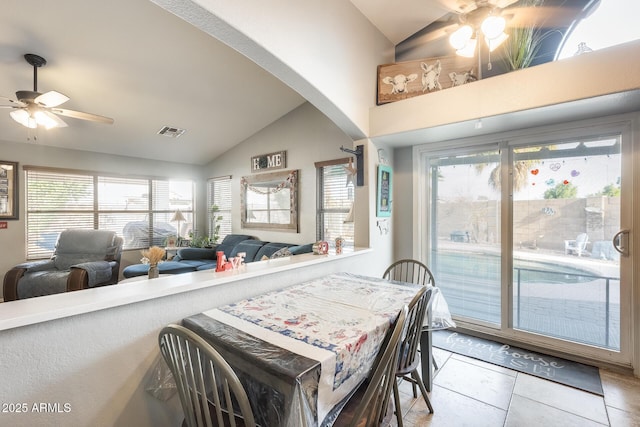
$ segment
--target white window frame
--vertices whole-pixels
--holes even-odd
[[[350,182],[346,169],[349,164],[349,158],[342,158],[328,161],[316,162],[315,164],[317,176],[317,183],[316,236],[317,240],[331,240],[338,236],[343,238],[345,247],[353,247],[355,238],[354,229],[354,222],[352,209],[355,199],[355,175]],[[342,194],[341,204],[339,199],[337,204],[345,205],[341,207],[331,207],[325,206],[325,189],[327,184],[324,179],[324,174],[325,168],[338,166],[344,168],[344,179],[346,191]],[[351,216],[351,222],[344,222],[339,231],[331,231],[327,232],[330,224],[327,224],[327,215],[339,214],[345,218]]]
[[[25,189],[26,197],[25,208],[26,212],[25,221],[26,258],[30,260],[47,258],[53,255],[55,239],[58,233],[67,228],[77,228],[100,229],[100,220],[106,215],[129,215],[140,218],[148,224],[148,235],[145,240],[156,245],[164,245],[164,242],[157,242],[158,238],[154,229],[154,219],[167,224],[176,210],[172,207],[154,208],[159,201],[154,199],[159,194],[157,184],[175,181],[187,181],[192,183],[192,198],[190,202],[191,208],[180,208],[184,216],[192,223],[195,219],[195,182],[191,180],[172,180],[167,178],[112,175],[80,170],[49,168],[25,165]],[[31,203],[29,186],[39,174],[51,175],[52,181],[62,182],[73,175],[84,181],[91,181],[92,189],[79,207],[73,206],[59,206],[49,207]],[[109,179],[139,181],[148,188],[144,207],[140,206],[129,208],[100,207],[101,179]],[[54,223],[45,227],[51,235],[45,246],[38,245],[42,237],[38,222],[50,217]],[[143,249],[150,245],[143,246],[132,244],[128,245],[125,238],[124,250]],[[114,228],[118,235],[124,238],[124,228],[117,225]],[[77,221],[79,215],[85,215],[85,220]],[[168,200],[160,204],[166,205]]]

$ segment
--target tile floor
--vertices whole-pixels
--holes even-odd
[[[640,379],[622,375],[601,369],[600,374],[605,394],[603,397],[470,358],[434,348],[434,355],[440,368],[436,374],[430,398],[435,410],[435,414],[429,414],[423,398],[413,399],[410,383],[403,381],[400,387],[404,426],[409,427],[421,427],[426,426],[441,427],[482,426],[493,427],[497,426],[514,427],[542,426],[547,427],[558,426],[565,427],[608,426],[615,427],[640,426]],[[397,425],[394,417],[392,425]]]

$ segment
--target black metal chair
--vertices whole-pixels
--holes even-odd
[[[174,376],[185,417],[184,425],[191,427],[207,426],[252,427],[256,426],[252,410],[245,390],[231,367],[215,349],[196,333],[182,326],[173,324],[163,328],[159,335],[159,344],[162,355]]]

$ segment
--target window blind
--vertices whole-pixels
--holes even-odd
[[[354,181],[348,176],[346,168],[349,164],[345,161],[343,163],[324,165],[317,168],[318,181],[317,236],[318,240],[332,241],[339,237],[344,238],[347,245],[354,245],[354,222],[345,222],[353,205],[354,197]]]
[[[59,232],[69,228],[102,229],[114,231],[125,240],[124,249],[140,249],[154,245],[163,246],[167,236],[176,234],[175,226],[170,223],[170,219],[176,209],[181,208],[188,224],[193,223],[194,186],[192,181],[178,181],[108,176],[102,176],[82,171],[56,170],[26,166],[26,221],[27,259],[37,259],[48,258],[52,255]]]
[[[223,217],[216,223],[220,225],[218,243],[222,241],[226,235],[231,234],[232,230],[231,203],[231,176],[226,176],[208,179],[208,193],[207,197],[209,233],[209,237],[213,239],[214,229],[214,216]],[[217,206],[219,210],[214,215],[210,209],[213,205]]]

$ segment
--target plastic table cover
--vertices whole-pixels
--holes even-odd
[[[349,396],[367,376],[385,336],[401,308],[409,303],[420,286],[416,285],[338,272],[281,290],[264,294],[211,310],[183,319],[183,325],[201,335],[218,350],[235,370],[248,393],[257,423],[264,426],[330,426]]]

